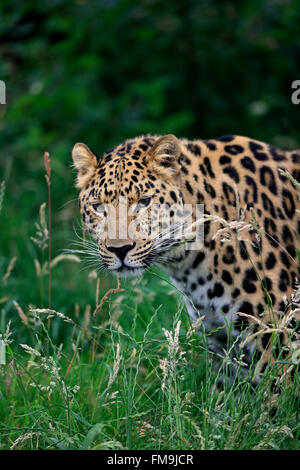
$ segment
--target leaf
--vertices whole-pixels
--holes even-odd
[[[92,427],[92,424],[87,421],[79,415],[72,410],[70,410],[71,413],[78,421],[87,426],[90,428]]]
[[[89,430],[80,448],[82,450],[88,450],[92,442],[96,436],[101,430],[104,426],[102,423],[97,423]]]

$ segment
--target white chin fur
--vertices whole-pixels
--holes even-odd
[[[124,267],[122,270],[117,270],[115,269],[111,270],[111,272],[119,277],[132,277],[137,276],[142,274],[144,270],[143,268],[136,268],[132,269]]]

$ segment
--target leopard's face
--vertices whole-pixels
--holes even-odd
[[[182,194],[178,183],[177,158],[179,154],[179,143],[175,137],[166,136],[162,138],[146,137],[127,142],[112,149],[99,159],[83,144],[76,144],[73,151],[73,159],[78,172],[77,186],[81,188],[79,199],[80,210],[83,221],[98,247],[99,263],[101,267],[116,274],[126,276],[139,274],[158,259],[178,241],[170,229],[175,224],[179,225],[182,214],[181,208],[183,204]]]

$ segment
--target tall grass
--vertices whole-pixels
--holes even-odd
[[[44,256],[48,247],[49,233],[45,215],[46,207],[42,205],[31,243],[35,249],[30,269],[32,274],[32,291],[27,291],[28,302],[20,302],[16,294],[16,257],[8,259],[1,255],[0,272],[2,279],[0,302],[1,313],[0,320],[1,344],[5,346],[6,360],[0,366],[0,449],[297,449],[299,440],[298,374],[292,384],[282,381],[280,393],[275,396],[271,386],[278,377],[276,364],[269,364],[258,386],[254,387],[250,377],[245,377],[242,367],[242,358],[231,359],[230,344],[222,357],[210,352],[201,317],[192,325],[181,298],[164,274],[153,268],[141,278],[123,281],[112,288],[116,281],[104,276],[98,277],[94,270],[80,268],[82,262],[74,255],[59,254],[50,260]],[[52,268],[52,308],[45,298],[46,287],[49,282],[49,268]],[[236,381],[219,381],[233,365],[236,372]],[[294,370],[297,363],[296,355],[289,360],[288,366]],[[300,309],[298,292],[294,299],[294,310]],[[285,360],[283,356],[278,358],[278,362]],[[23,289],[20,281],[17,288]]]
[[[224,382],[220,388],[218,381],[229,360],[228,355],[216,365],[214,355],[208,351],[206,335],[201,332],[201,325],[191,325],[180,299],[174,313],[165,321],[165,314],[173,305],[174,294],[164,280],[155,282],[160,295],[164,292],[167,309],[157,308],[147,311],[140,297],[147,294],[147,283],[143,280],[127,284],[126,291],[108,296],[98,315],[93,318],[90,307],[81,314],[71,308],[66,313],[48,309],[29,308],[22,310],[14,330],[5,314],[1,317],[5,328],[3,336],[7,351],[7,363],[1,366],[1,438],[0,445],[2,449],[187,449],[297,449],[299,434],[296,381],[291,387],[283,384],[281,394],[277,396],[277,405],[275,417],[270,413],[273,395],[270,386],[276,375],[271,365],[256,390],[238,369],[236,381],[232,384]],[[52,338],[58,325],[64,329],[64,339],[62,343]],[[15,338],[22,327],[27,329],[27,343],[20,343]],[[47,328],[50,317],[52,329]]]

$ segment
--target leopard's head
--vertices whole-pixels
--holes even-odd
[[[80,210],[83,221],[94,240],[96,240],[100,266],[121,276],[138,274],[159,258],[178,242],[178,235],[174,227],[179,227],[182,216],[183,197],[180,188],[180,142],[173,134],[161,137],[146,136],[129,140],[107,152],[99,159],[85,144],[77,143],[73,149],[73,160],[77,173],[77,186],[80,190],[79,200]]]

